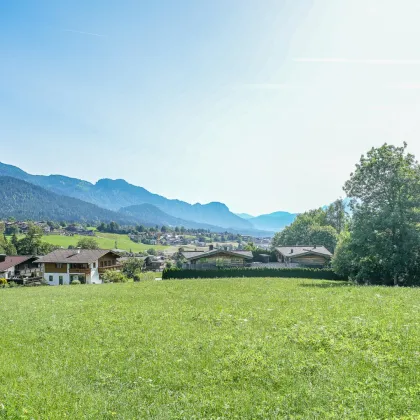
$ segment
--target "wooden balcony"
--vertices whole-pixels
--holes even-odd
[[[79,274],[90,275],[91,271],[91,269],[89,268],[71,268],[70,270],[69,268],[69,273],[72,274]]]
[[[122,268],[122,264],[118,264],[116,265],[109,266],[99,267],[99,270],[98,268],[100,274],[104,273],[105,271],[112,270],[121,270]]]

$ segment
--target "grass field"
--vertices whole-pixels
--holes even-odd
[[[420,289],[349,286],[336,282],[266,279],[208,280],[167,281],[106,285],[0,289],[0,318],[2,323],[0,346],[0,418],[68,419],[130,419],[139,418],[180,419],[223,418],[256,419],[276,418],[325,419],[395,418],[414,419],[420,417]]]
[[[118,249],[122,249],[128,251],[132,250],[134,252],[141,252],[151,248],[164,251],[171,251],[175,252],[177,250],[170,247],[159,245],[147,245],[131,241],[128,235],[115,234],[109,233],[96,232],[95,238],[99,244],[100,248],[105,249],[111,249],[115,248],[115,242],[116,240]],[[49,243],[66,248],[70,245],[75,246],[80,239],[86,237],[78,235],[73,236],[51,235],[44,235],[42,240]]]

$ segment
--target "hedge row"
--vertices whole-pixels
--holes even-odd
[[[335,280],[346,280],[339,276],[331,269],[294,268],[225,268],[206,270],[190,270],[184,269],[172,268],[163,270],[162,279],[183,279],[206,278],[222,278],[245,277],[267,277],[290,278],[305,278],[312,279]]]

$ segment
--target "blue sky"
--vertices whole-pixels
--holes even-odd
[[[57,173],[94,181],[100,178],[121,178],[168,197],[194,202],[222,201],[234,211],[258,214],[279,210],[300,211],[329,203],[342,194],[342,186],[362,153],[385,142],[397,144],[407,141],[411,152],[420,157],[420,26],[420,3],[416,0],[168,0],[100,0],[80,1],[15,0],[0,2],[0,161],[16,165],[29,172],[44,174]]]

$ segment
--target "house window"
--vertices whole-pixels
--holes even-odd
[[[61,263],[57,263],[56,266],[56,268],[62,268],[62,264]]]
[[[96,268],[96,263],[95,261],[92,265],[93,268]]]
[[[63,276],[59,276],[59,282],[60,284],[63,283]]]
[[[51,274],[49,277],[49,281],[52,282],[53,282],[53,277]]]

